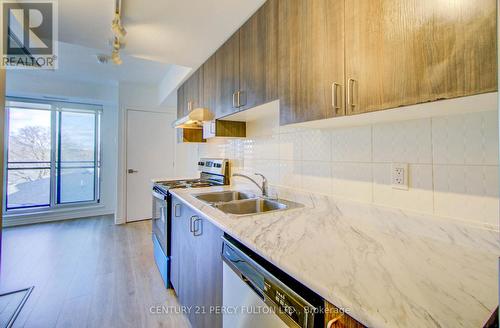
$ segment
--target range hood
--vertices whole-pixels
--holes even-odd
[[[203,123],[207,121],[212,121],[215,117],[213,113],[209,109],[203,108],[197,108],[191,111],[190,111],[188,115],[184,116],[173,122],[172,126],[175,128],[192,129],[203,129]]]

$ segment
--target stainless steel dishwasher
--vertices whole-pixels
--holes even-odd
[[[283,276],[279,278],[269,270],[269,263],[265,263],[255,254],[226,235],[223,244],[223,328],[252,328],[256,327],[265,328],[294,327],[307,328],[320,327],[323,319],[320,309],[322,309],[322,300],[297,282],[284,281]]]

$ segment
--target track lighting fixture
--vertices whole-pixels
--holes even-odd
[[[111,28],[113,32],[116,37],[121,38],[125,37],[127,33],[125,29],[121,23],[120,13],[115,13],[115,16],[112,22]]]
[[[120,54],[118,50],[113,50],[111,56],[111,58],[114,64],[119,65],[121,65],[123,62],[120,56]]]

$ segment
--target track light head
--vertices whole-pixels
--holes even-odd
[[[122,38],[126,36],[127,32],[121,23],[121,19],[119,14],[115,14],[115,16],[112,22],[111,29],[113,33],[116,37]]]
[[[115,65],[121,65],[123,62],[121,58],[118,50],[113,50],[111,55],[111,59]]]

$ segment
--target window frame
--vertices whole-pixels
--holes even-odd
[[[102,143],[101,135],[102,105],[81,103],[68,101],[53,101],[41,99],[13,97],[7,96],[5,102],[19,102],[50,105],[51,109],[30,108],[29,106],[19,107],[20,108],[49,111],[51,114],[51,132],[50,181],[50,198],[49,205],[34,205],[8,208],[8,164],[10,124],[10,106],[5,106],[5,131],[4,135],[5,143],[4,151],[3,172],[4,179],[3,190],[3,215],[51,211],[59,209],[64,209],[89,206],[100,204],[101,200],[102,166]],[[94,199],[90,200],[59,203],[61,190],[58,186],[60,183],[60,169],[58,169],[58,163],[60,159],[61,125],[60,119],[63,112],[76,112],[94,114],[94,161],[93,165],[94,175]]]

